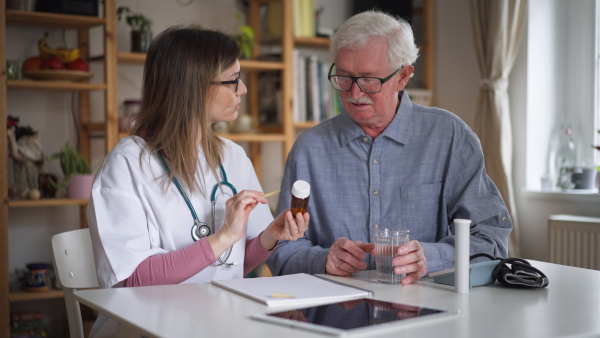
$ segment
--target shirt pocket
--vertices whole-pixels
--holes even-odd
[[[428,184],[401,187],[400,196],[401,221],[404,229],[411,229],[411,239],[428,242],[434,242],[436,237],[436,233],[440,210],[442,183]]]

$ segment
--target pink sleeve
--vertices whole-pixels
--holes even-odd
[[[262,234],[262,232],[258,236],[252,239],[246,241],[246,245],[244,263],[244,277],[249,273],[261,263],[265,261],[270,255],[273,252],[274,248],[271,250],[266,250],[260,245],[260,241],[259,239]]]
[[[207,238],[203,238],[184,248],[166,253],[149,257],[138,266],[130,277],[123,281],[124,287],[131,287],[157,285],[179,284],[195,275],[216,261],[212,248],[209,243]]]

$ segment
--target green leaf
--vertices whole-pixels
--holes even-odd
[[[125,21],[129,27],[133,30],[145,31],[149,31],[153,22],[142,14],[132,12],[128,6],[122,6],[117,9],[117,18],[120,23],[122,17],[125,16]]]
[[[240,28],[240,32],[242,33],[242,36],[245,36],[253,42],[254,38],[254,34],[253,29],[249,26],[245,25]]]
[[[48,162],[59,158],[61,168],[66,179],[68,183],[72,176],[76,174],[87,174],[91,173],[91,168],[88,161],[75,149],[70,145],[70,142],[67,142],[64,147],[60,151],[53,154],[48,158]]]

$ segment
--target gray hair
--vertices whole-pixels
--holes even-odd
[[[411,26],[403,19],[399,17],[395,17],[380,11],[371,10],[357,14],[347,20],[337,31],[331,38],[330,50],[335,60],[337,52],[341,49],[346,48],[354,50],[362,48],[371,40],[375,38],[380,38],[387,42],[388,46],[388,53],[387,58],[390,71],[400,68],[401,66],[413,64],[417,60],[419,48],[414,44],[414,38]]]

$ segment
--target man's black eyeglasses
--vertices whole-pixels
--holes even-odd
[[[331,75],[331,73],[335,65],[336,64],[332,64],[331,69],[330,67],[328,78],[333,88],[339,91],[350,91],[354,82],[356,82],[359,88],[362,92],[369,93],[377,93],[381,91],[382,85],[396,75],[404,66],[401,67],[394,72],[386,78],[368,77],[356,77],[337,75]]]
[[[241,80],[241,78],[239,76],[237,79],[228,81],[215,81],[210,83],[215,84],[223,85],[230,84],[235,84],[235,87],[234,92],[237,92],[238,90],[239,83]]]

